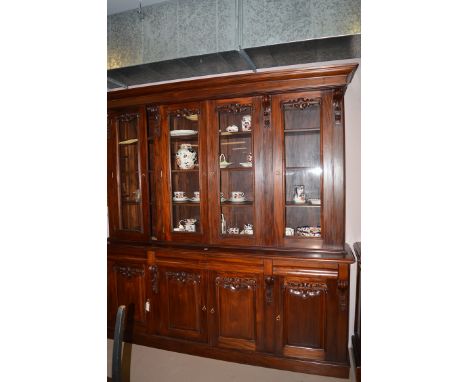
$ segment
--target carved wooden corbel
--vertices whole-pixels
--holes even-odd
[[[159,108],[156,104],[146,105],[146,108],[148,117],[148,121],[152,120],[155,122],[154,127],[154,132],[153,132],[155,136],[160,137],[161,132],[160,125],[160,119]]]
[[[271,116],[271,96],[269,95],[265,95],[262,97],[263,113],[264,128],[270,128]]]
[[[266,276],[264,282],[265,280],[265,299],[267,304],[271,304],[273,301],[273,292],[275,280],[276,279],[272,276]]]
[[[343,280],[339,279],[337,284],[339,297],[339,302],[340,310],[342,311],[346,311],[347,307],[347,298],[348,284],[349,286],[348,280]]]
[[[158,267],[155,265],[153,265],[149,267],[149,270],[151,274],[151,284],[153,292],[157,294],[159,291],[158,284],[158,280],[159,276]]]

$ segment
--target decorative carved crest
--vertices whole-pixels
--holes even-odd
[[[339,296],[339,302],[340,310],[342,311],[346,311],[347,307],[347,297],[348,285],[348,280],[343,280],[339,279],[337,283],[338,290]]]
[[[138,119],[139,117],[139,113],[124,113],[126,114],[121,114],[116,117],[120,122],[129,122],[135,119]]]
[[[320,282],[303,282],[305,283],[297,282],[287,282],[284,286],[290,294],[301,297],[301,298],[306,299],[310,297],[314,297],[327,292],[327,287],[326,283]]]
[[[175,272],[167,271],[166,274],[169,279],[174,279],[177,281],[181,283],[188,283],[199,284],[201,280],[201,278],[200,274],[191,273],[183,272]]]
[[[283,108],[286,106],[291,107],[298,109],[303,110],[309,107],[315,106],[319,104],[320,104],[320,99],[313,99],[297,98],[299,99],[284,101],[286,102],[282,102]]]
[[[267,304],[271,304],[273,301],[273,291],[275,279],[271,276],[267,276],[269,277],[265,277],[265,296],[266,302]]]
[[[157,294],[159,292],[158,285],[158,276],[159,278],[158,267],[155,265],[153,265],[149,267],[149,270],[151,274],[151,284],[153,292]]]
[[[200,110],[198,109],[192,109],[182,108],[184,109],[179,109],[172,111],[169,112],[169,115],[173,115],[178,118],[187,117],[194,114],[198,115],[200,114]]]
[[[138,275],[143,276],[144,274],[144,270],[143,268],[139,268],[127,266],[114,265],[113,268],[114,271],[118,272],[123,276],[129,278],[131,278]]]
[[[269,95],[264,95],[262,98],[263,112],[264,128],[270,128],[271,110],[271,96]]]
[[[231,104],[219,106],[216,109],[216,111],[220,112],[237,113],[241,113],[253,110],[253,106],[249,104],[241,104],[237,103],[235,104]]]
[[[245,289],[256,289],[256,279],[244,278],[226,277],[218,276],[215,280],[217,286],[221,286],[225,289],[229,289],[233,291],[237,291]]]

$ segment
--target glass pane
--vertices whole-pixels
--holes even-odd
[[[118,156],[119,178],[119,196],[120,212],[119,220],[120,230],[141,231],[142,227],[142,220],[140,182],[139,150],[138,123],[137,114],[133,116],[128,116],[118,119],[117,137],[118,141]]]
[[[199,110],[184,110],[172,112],[169,117],[170,131],[171,175],[172,215],[172,228],[173,232],[181,232],[187,234],[192,234],[197,232],[201,232],[200,219],[200,201],[201,197],[199,189],[199,179],[200,175],[199,171],[198,152],[199,145],[198,122]]]
[[[302,101],[291,103],[283,103],[284,126],[285,180],[285,235],[297,237],[321,237],[321,209],[322,171],[320,141],[320,104]]]
[[[221,235],[253,235],[255,229],[253,225],[254,219],[254,204],[255,200],[254,189],[254,174],[255,158],[253,158],[253,139],[251,121],[252,109],[251,105],[236,105],[218,106],[219,136],[219,153],[221,206]]]

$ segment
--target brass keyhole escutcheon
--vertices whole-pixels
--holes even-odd
[[[216,313],[215,312],[214,308],[211,308],[210,313],[212,314]]]
[[[276,317],[276,321],[280,321],[281,317],[280,319],[280,315],[277,315]]]
[[[206,311],[207,309],[205,305],[202,307],[202,311]]]

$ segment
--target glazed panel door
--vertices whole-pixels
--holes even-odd
[[[257,350],[261,349],[262,334],[263,300],[263,289],[259,275],[253,274],[234,272],[212,272],[211,277],[210,286],[211,298],[212,302],[209,307],[210,325],[212,329],[212,344],[216,346],[246,350]]]
[[[281,247],[344,249],[344,122],[342,114],[342,94],[331,90],[321,91],[280,94],[272,97],[272,114],[274,122],[274,142],[273,146],[274,174],[275,233]]]
[[[206,159],[205,116],[205,109],[201,103],[186,104],[165,106],[161,107],[162,127],[160,140],[161,160],[161,170],[160,174],[162,187],[162,191],[160,196],[162,215],[161,236],[164,240],[190,243],[206,241],[207,233],[208,199],[206,187],[206,174],[205,163]]]
[[[265,176],[262,171],[263,162],[261,104],[261,97],[249,97],[214,101],[209,103],[208,109],[210,117],[207,138],[209,143],[208,178],[210,197],[210,215],[211,241],[218,244],[249,245],[258,245],[263,239],[262,222],[263,191]]]
[[[147,153],[146,120],[144,107],[138,107],[118,111],[110,113],[108,124],[108,197],[109,227],[110,237],[131,240],[147,240],[149,235],[148,195],[147,174]]]

